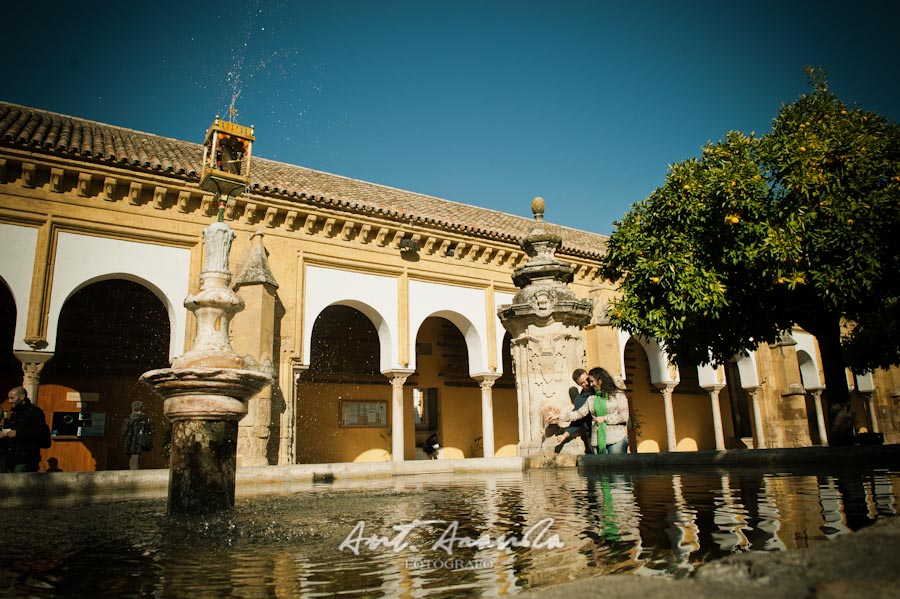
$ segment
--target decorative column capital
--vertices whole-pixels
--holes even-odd
[[[496,380],[503,376],[499,373],[480,373],[478,374],[472,375],[471,379],[472,378],[478,382],[482,390],[491,389]]]
[[[653,383],[653,386],[657,388],[661,394],[667,397],[671,397],[674,388],[680,383],[671,381],[669,382]]]
[[[716,395],[727,385],[720,383],[717,384],[701,386],[703,389],[712,395],[714,394]]]
[[[406,381],[415,371],[411,369],[394,369],[382,371],[382,374],[390,379],[390,383],[394,389],[401,388],[405,385]]]

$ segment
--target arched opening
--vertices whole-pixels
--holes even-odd
[[[444,317],[431,316],[423,321],[416,335],[416,361],[417,369],[412,384],[419,399],[425,402],[427,425],[421,417],[415,428],[416,448],[432,432],[437,432],[442,448],[439,454],[441,459],[459,459],[483,455],[482,438],[481,395],[478,383],[470,376],[468,351],[465,338],[457,326]],[[415,395],[411,420],[415,421],[419,407]],[[417,449],[416,457],[423,457],[421,451]],[[431,414],[426,413],[430,406],[434,406]]]
[[[698,370],[696,366],[685,364],[678,364],[679,384],[673,389],[673,408],[676,425],[677,438],[677,451],[684,451],[711,450],[715,448],[715,433],[713,424],[712,409],[708,392],[700,387]]]
[[[734,448],[753,447],[753,436],[750,403],[749,395],[743,385],[737,360],[729,360],[724,365],[728,395],[730,404],[733,435],[726,443],[726,447]]]
[[[44,452],[45,459],[55,458],[61,471],[84,471],[128,468],[128,457],[124,452],[121,433],[124,420],[131,411],[131,403],[136,400],[144,402],[144,413],[151,417],[157,431],[166,431],[167,423],[163,413],[163,400],[138,379],[145,371],[168,367],[170,328],[166,308],[151,291],[136,282],[111,278],[87,285],[68,298],[60,313],[55,355],[42,370],[39,391],[39,400],[54,434],[54,445]],[[158,434],[152,450],[142,455],[142,468],[164,468],[167,464],[167,448]]]
[[[646,352],[639,342],[632,337],[625,344],[624,355],[626,394],[630,400],[629,408],[631,421],[629,436],[629,445],[635,452],[646,453],[659,452],[666,443],[666,429],[662,398],[651,382],[649,361]]]
[[[388,379],[379,371],[380,344],[377,331],[369,318],[356,308],[342,305],[333,305],[324,309],[315,320],[311,336],[309,368],[300,375],[297,384],[297,463],[318,463],[386,461],[391,459],[390,411],[391,389]]]

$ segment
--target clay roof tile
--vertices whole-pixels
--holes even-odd
[[[451,201],[254,156],[251,167],[252,188],[258,192],[287,196],[295,201],[339,206],[363,213],[384,215],[496,239],[516,241],[529,234],[535,225],[532,219],[483,208],[471,204]],[[42,151],[75,153],[92,159],[170,173],[195,181],[201,169],[203,150],[201,145],[17,105],[0,101],[0,144],[11,146],[37,144]],[[563,238],[563,251],[598,258],[604,250],[606,236],[544,222],[544,227]]]

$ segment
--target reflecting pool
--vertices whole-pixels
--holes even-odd
[[[685,576],[703,562],[738,552],[794,550],[851,532],[897,512],[900,472],[879,470],[814,473],[737,471],[623,475],[548,469],[509,474],[434,475],[303,484],[281,489],[280,494],[240,494],[234,511],[212,517],[166,516],[165,499],[106,501],[64,498],[5,506],[4,537],[16,543],[0,543],[0,596],[42,597],[96,596],[189,598],[208,597],[470,597],[515,594],[524,590],[607,573],[628,573],[676,578]]]

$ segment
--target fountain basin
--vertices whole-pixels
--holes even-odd
[[[187,419],[206,420],[240,420],[247,412],[245,400],[257,393],[272,380],[270,375],[254,370],[223,368],[174,368],[148,371],[141,376],[140,380],[154,389],[155,392],[165,399],[164,412],[170,421]]]

